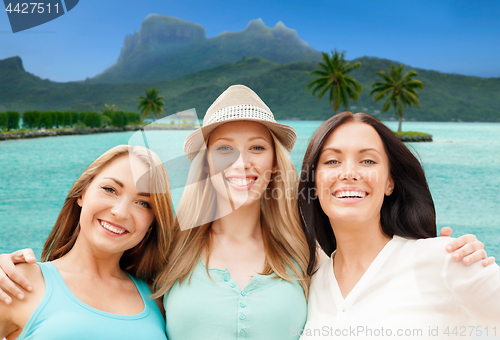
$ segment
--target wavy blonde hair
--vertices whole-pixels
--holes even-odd
[[[307,274],[309,255],[306,238],[301,227],[296,203],[297,199],[298,174],[291,160],[288,151],[270,130],[274,145],[277,170],[272,176],[269,184],[261,199],[261,222],[266,260],[262,275],[268,275],[274,273],[280,278],[288,281],[298,280],[303,288],[307,298],[310,278]],[[206,150],[197,155],[193,160],[188,178],[188,183],[194,183],[185,188],[177,210],[177,216],[173,226],[174,238],[167,266],[155,282],[155,292],[154,297],[159,297],[167,292],[178,279],[180,284],[185,280],[190,277],[204,249],[209,259],[210,251],[211,223],[216,212],[216,193],[206,172],[202,170],[206,164]],[[283,193],[277,198],[272,197],[274,190]],[[190,229],[181,231],[180,224]],[[205,142],[208,146],[208,137]]]
[[[170,187],[167,173],[159,157],[149,149],[139,146],[120,145],[108,150],[90,165],[72,186],[54,226],[44,246],[42,254],[42,261],[50,261],[60,258],[69,252],[74,245],[80,231],[79,224],[81,209],[76,200],[82,195],[96,176],[107,166],[119,157],[128,156],[136,157],[150,168],[150,191],[154,219],[151,226],[151,230],[137,246],[124,252],[120,260],[120,267],[132,275],[144,280],[151,280],[159,274],[160,270],[166,266],[167,260],[167,252],[170,247],[172,239],[172,225],[174,220],[171,200]]]

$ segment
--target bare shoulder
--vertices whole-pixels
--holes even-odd
[[[36,264],[31,264],[24,263],[16,265],[16,268],[19,269],[20,273],[24,276],[34,285],[36,285],[34,281],[39,282],[44,282],[42,273],[40,267]]]
[[[21,301],[15,298],[12,299],[12,305],[5,305],[4,303],[0,303],[0,338],[5,337],[8,339],[15,338],[19,335],[27,321],[38,304],[43,297],[45,290],[45,286],[42,273],[39,266],[35,264],[21,264],[16,266],[20,274],[26,277],[33,285],[33,291],[25,294],[25,298]]]
[[[12,320],[22,329],[45,295],[45,282],[40,267],[36,264],[20,264],[15,267],[19,269],[19,272],[29,280],[33,287],[33,291],[25,293],[25,298],[21,301],[13,298],[12,309]]]

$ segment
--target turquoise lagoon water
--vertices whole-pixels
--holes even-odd
[[[65,197],[73,183],[92,161],[111,147],[131,142],[137,145],[145,145],[141,135],[132,132],[54,137],[0,142],[0,252],[8,252],[27,247],[33,248],[38,256],[63,204]],[[405,122],[403,126],[405,130],[425,131],[434,135],[434,142],[409,144],[424,166],[436,206],[438,227],[452,227],[454,237],[466,233],[474,233],[485,243],[488,253],[500,259],[500,124],[490,123],[445,123]],[[182,182],[182,172],[188,161],[183,158],[182,144],[189,131],[154,131],[145,136],[149,146],[157,152],[163,160],[176,160],[166,164],[174,183]],[[296,167],[300,169],[303,156],[311,135],[321,123],[317,121],[288,121],[297,131],[299,138],[291,156]],[[174,201],[179,199],[182,188],[173,190]],[[398,122],[387,122],[389,127],[396,130]]]

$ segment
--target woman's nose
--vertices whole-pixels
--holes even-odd
[[[358,180],[360,176],[355,162],[345,162],[344,165],[339,173],[339,180],[344,181],[354,180],[354,181]]]
[[[251,157],[245,153],[241,151],[240,152],[238,159],[234,162],[232,166],[236,169],[246,169],[250,168],[251,164]]]
[[[125,220],[129,218],[130,216],[131,204],[125,197],[118,199],[113,206],[111,210],[111,213],[117,218],[121,220]]]

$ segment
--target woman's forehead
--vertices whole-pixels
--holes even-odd
[[[385,152],[382,140],[376,130],[368,124],[360,122],[349,122],[351,123],[342,124],[329,134],[323,146],[322,150],[334,149],[344,151],[356,151],[368,149],[375,149],[380,152]]]
[[[220,139],[238,141],[245,141],[260,138],[264,139],[269,142],[272,141],[272,138],[268,128],[265,126],[257,122],[247,121],[240,121],[236,122],[229,122],[222,125],[216,128],[212,133],[210,137],[210,143],[215,142]]]

